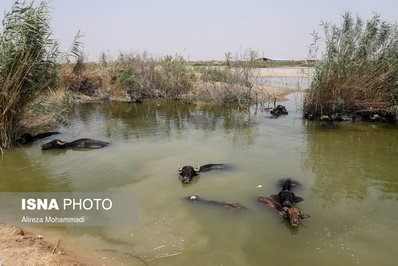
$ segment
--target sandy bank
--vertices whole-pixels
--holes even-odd
[[[40,235],[36,235],[23,231],[20,227],[5,225],[0,225],[0,265],[93,265],[82,259],[75,256],[69,252],[64,250],[61,243],[49,243]]]
[[[254,98],[256,94],[258,102],[275,102],[273,101],[280,102],[284,102],[289,100],[285,97],[288,95],[295,92],[299,91],[298,89],[286,88],[267,86],[256,86],[252,89],[253,95]]]

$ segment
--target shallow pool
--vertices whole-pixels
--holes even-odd
[[[62,243],[77,253],[88,257],[107,265],[141,265],[140,260],[120,254],[95,251],[106,248],[129,250],[156,265],[395,265],[396,242],[398,238],[398,128],[392,124],[372,123],[340,123],[338,129],[329,130],[320,127],[319,122],[302,120],[302,112],[295,107],[301,95],[292,95],[290,102],[286,104],[289,115],[275,120],[259,106],[253,106],[248,110],[216,105],[201,104],[193,106],[174,101],[160,100],[148,100],[141,104],[81,104],[75,107],[74,112],[66,125],[57,129],[63,133],[57,137],[68,141],[85,137],[104,140],[112,143],[109,147],[88,151],[71,150],[61,151],[41,151],[40,145],[56,136],[26,146],[8,151],[0,162],[1,176],[0,191],[131,191],[139,194],[139,227],[57,227],[33,228],[34,231],[42,232],[51,239],[62,239]],[[296,228],[292,228],[275,213],[266,209],[256,201],[258,196],[268,196],[279,191],[276,181],[286,177],[294,178],[302,184],[294,193],[306,199],[296,205],[312,216]],[[190,185],[183,185],[178,178],[177,169],[179,165],[195,165],[208,163],[227,163],[233,166],[232,170],[201,173]],[[195,194],[205,199],[240,203],[250,210],[242,212],[233,212],[210,205],[193,204],[183,198]]]

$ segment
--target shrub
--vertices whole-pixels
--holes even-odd
[[[180,56],[167,56],[161,59],[156,59],[149,56],[145,53],[136,55],[120,54],[118,61],[112,63],[117,71],[114,71],[116,78],[114,89],[115,93],[120,94],[120,92],[127,93],[132,99],[162,97],[173,98],[176,99],[189,92],[192,87],[192,75],[185,60]]]
[[[255,61],[258,54],[252,50],[246,50],[236,54],[233,62],[231,62],[231,52],[225,53],[226,57],[225,67],[208,66],[201,69],[201,80],[204,84],[200,84],[200,87],[197,93],[198,99],[214,101],[221,103],[238,103],[239,107],[248,106],[253,103],[253,99],[251,95],[252,88],[256,85],[256,75],[258,71],[255,67]],[[230,67],[227,65],[233,65]]]
[[[51,39],[51,30],[48,23],[49,19],[48,6],[42,2],[38,7],[34,7],[33,4],[27,5],[25,3],[21,4],[17,1],[12,7],[12,11],[6,14],[3,21],[3,28],[0,34],[0,128],[1,148],[7,148],[13,145],[18,133],[18,124],[23,113],[28,105],[37,98],[40,94],[45,93],[56,87],[58,82],[58,69],[56,63],[56,59],[59,54],[57,42]]]
[[[49,9],[46,3],[42,2],[37,7],[32,4],[20,3],[16,1],[13,6],[11,12],[6,13],[3,20],[3,27],[0,33],[0,149],[8,148],[12,146],[19,133],[19,123],[28,106],[36,100],[42,95],[56,88],[58,84],[59,79],[57,59],[62,55],[58,49],[58,44],[56,40],[52,39],[51,29],[49,25],[50,18]],[[75,42],[72,46],[71,52],[76,54],[78,41],[76,37]]]
[[[163,58],[160,62],[160,67],[157,71],[158,73],[156,82],[156,86],[159,90],[163,92],[165,97],[168,97],[178,99],[182,95],[187,93],[191,90],[192,86],[191,81],[190,83],[191,75],[189,72],[187,63],[182,56],[178,56],[173,57],[171,56],[167,56]]]
[[[105,86],[104,84],[106,83],[103,76],[99,72],[93,71],[89,71],[86,66],[84,62],[83,57],[79,57],[76,63],[73,68],[71,73],[65,72],[62,73],[62,79],[66,81],[69,80],[66,87],[69,90],[73,92],[78,92],[88,96],[93,96],[99,93]]]
[[[142,87],[141,83],[137,80],[137,74],[131,65],[127,65],[126,69],[121,73],[116,82],[115,87],[118,92],[122,91],[126,94],[127,94],[133,99],[137,99],[142,97]]]
[[[200,70],[202,75],[201,77],[203,81],[208,82],[228,82],[228,81],[233,79],[232,73],[230,73],[229,69],[227,69],[223,67],[202,67]]]
[[[398,99],[398,28],[396,24],[391,24],[384,21],[377,15],[365,22],[359,17],[354,18],[350,13],[344,13],[343,18],[343,23],[339,26],[327,23],[322,23],[324,34],[325,52],[321,61],[316,65],[311,87],[306,94],[304,102],[304,112],[308,115],[325,115],[355,113],[379,113],[392,115]]]

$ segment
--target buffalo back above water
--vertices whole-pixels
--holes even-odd
[[[272,199],[273,199],[278,202],[283,206],[281,207],[286,207],[290,208],[295,203],[303,201],[304,199],[295,195],[291,190],[291,189],[296,187],[300,184],[298,182],[289,178],[287,179],[283,180],[282,179],[280,184],[282,189],[277,195],[271,195]]]
[[[197,196],[198,195],[193,195],[188,197],[187,198],[187,199],[194,203],[204,203],[206,204],[218,206],[228,210],[237,211],[246,210],[248,209],[239,203],[230,203],[223,201],[207,200]]]
[[[22,135],[18,140],[17,138],[17,143],[22,144],[27,144],[43,138],[44,138],[57,134],[61,134],[58,132],[43,132],[45,133],[40,133],[36,135],[31,135],[30,133],[26,133]]]
[[[206,165],[199,166],[196,168],[189,166],[180,167],[179,166],[178,171],[182,178],[182,183],[189,183],[192,179],[193,177],[198,175],[199,172],[208,172],[212,170],[230,169],[230,166],[226,164],[204,164]]]
[[[95,149],[102,148],[108,145],[110,143],[104,141],[89,139],[85,138],[87,139],[79,139],[72,142],[68,142],[59,140],[60,139],[55,139],[49,142],[42,145],[42,150],[58,149],[73,148],[84,148]]]

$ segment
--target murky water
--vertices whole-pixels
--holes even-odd
[[[103,227],[33,228],[52,239],[61,239],[62,243],[79,254],[83,254],[107,265],[141,265],[137,259],[118,254],[94,251],[105,248],[128,250],[148,260],[155,265],[396,265],[395,253],[398,236],[398,129],[392,124],[350,123],[340,124],[340,129],[328,130],[320,127],[319,122],[309,122],[302,119],[294,98],[287,104],[288,116],[277,119],[269,119],[269,114],[254,106],[246,111],[211,105],[188,106],[174,101],[146,101],[142,104],[84,104],[77,106],[68,126],[59,128],[61,139],[71,140],[86,137],[108,141],[113,144],[105,149],[86,151],[71,150],[63,151],[41,151],[39,145],[49,140],[41,140],[29,146],[8,151],[0,163],[1,176],[0,191],[133,191],[139,194],[140,225],[136,227]],[[297,205],[312,217],[294,230],[276,214],[264,208],[255,201],[257,196],[266,196],[278,192],[277,179],[291,176],[302,184],[295,194],[305,198]],[[194,165],[208,163],[230,163],[234,170],[203,173],[190,185],[182,185],[177,176],[178,165]],[[241,203],[250,210],[242,213],[236,213],[209,205],[193,204],[183,199],[193,193],[206,199]]]

